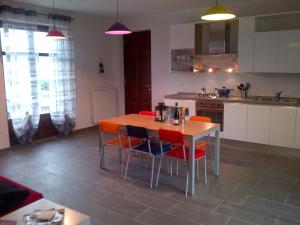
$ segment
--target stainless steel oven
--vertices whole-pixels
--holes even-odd
[[[224,103],[223,101],[218,99],[205,98],[201,98],[197,100],[196,107],[196,115],[199,116],[206,116],[211,118],[213,123],[219,123],[221,127],[221,131],[223,131],[223,126],[224,120],[223,122],[224,107]]]

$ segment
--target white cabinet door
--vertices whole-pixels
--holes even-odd
[[[254,39],[255,31],[255,17],[243,17],[239,19],[239,23],[238,44],[238,60],[239,72],[252,72],[253,70]]]
[[[293,107],[273,106],[271,109],[271,119],[270,140],[270,144],[273,145],[293,148],[294,146],[295,134],[295,128],[296,116],[297,108]]]
[[[300,108],[297,108],[296,124],[296,128],[295,139],[295,146],[293,147],[300,149]]]
[[[286,31],[279,31],[278,34],[278,47],[277,66],[277,72],[290,73],[299,73],[300,71],[300,30],[290,30]]]
[[[194,49],[195,47],[195,25],[194,23],[191,23],[187,24],[182,24],[174,25],[170,26],[170,48],[173,49],[185,49],[190,48]]]
[[[228,139],[238,140],[242,141],[246,141],[247,121],[247,106],[246,104],[234,103],[225,103],[224,106],[224,137]]]
[[[254,72],[276,72],[277,46],[278,32],[256,32],[255,35],[254,57]]]
[[[247,141],[250,142],[265,144],[269,144],[270,142],[270,127],[271,111],[271,107],[269,106],[255,105],[248,105],[247,124]]]

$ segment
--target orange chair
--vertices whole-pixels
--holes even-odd
[[[108,121],[99,121],[99,144],[100,164],[100,169],[104,168],[104,152],[105,146],[110,146],[119,149],[120,156],[120,160],[122,164],[121,174],[123,174],[123,164],[125,155],[124,151],[130,147],[128,146],[134,146],[140,144],[141,140],[137,138],[131,138],[130,143],[130,145],[128,139],[127,135],[121,135],[119,125],[116,124]],[[103,138],[105,134],[109,134],[107,135],[113,136],[113,138],[107,139]]]
[[[189,162],[190,156],[189,152],[189,148],[185,146],[184,137],[184,136],[181,132],[177,131],[170,130],[164,129],[159,129],[158,131],[159,135],[159,139],[162,147],[162,143],[167,143],[172,145],[173,147],[170,151],[166,152],[165,155],[174,158],[184,160],[185,164]],[[205,184],[207,183],[206,161],[206,153],[204,149],[195,149],[195,156],[194,160],[196,161],[197,169],[197,179],[199,179],[199,171],[198,160],[203,159],[204,159]],[[187,167],[186,189],[185,195],[187,196],[188,180],[189,175],[188,166]],[[157,188],[160,173],[161,165],[161,161],[160,161],[156,183]],[[178,174],[178,162],[177,164],[177,176]]]
[[[155,112],[149,111],[140,111],[139,113],[140,115],[153,116],[154,117],[155,116]]]

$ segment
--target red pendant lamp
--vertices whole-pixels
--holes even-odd
[[[55,24],[55,22],[53,19],[53,27],[48,33],[46,36],[48,38],[50,38],[54,40],[61,40],[66,39],[66,38],[62,32],[58,30]],[[53,1],[53,6],[52,15],[54,15],[54,0]]]
[[[114,23],[106,30],[105,34],[112,35],[124,35],[132,33],[126,26],[118,21],[119,17],[118,19],[118,0],[117,1],[117,15],[115,23]]]

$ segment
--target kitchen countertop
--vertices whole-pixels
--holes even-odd
[[[179,92],[176,94],[166,95],[165,98],[172,99],[192,100],[196,101],[205,100],[218,101],[234,103],[256,104],[263,105],[274,105],[289,106],[300,107],[300,98],[281,97],[279,101],[274,97],[270,96],[250,96],[247,98],[235,97],[233,96],[228,98],[224,97],[212,98],[199,96],[199,94],[197,93]]]

